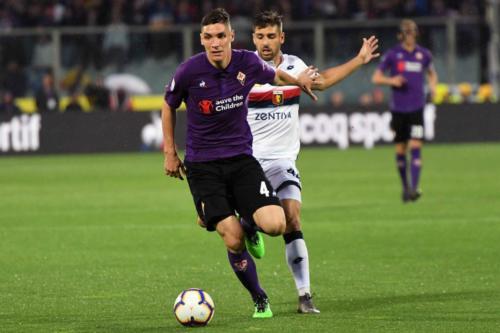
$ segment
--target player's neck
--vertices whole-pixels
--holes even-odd
[[[402,48],[409,52],[413,52],[416,48],[416,44],[414,43],[408,43],[402,42],[404,43],[401,43]]]
[[[223,69],[227,68],[232,58],[232,49],[230,49],[228,55],[223,60],[219,61],[212,61],[207,55],[207,58],[210,64],[216,68],[219,69],[223,70]]]
[[[281,64],[283,60],[283,56],[281,51],[279,51],[277,55],[272,60],[273,63],[276,68]]]
[[[283,61],[283,52],[282,54],[280,50],[277,55],[276,56],[275,58],[274,56],[274,65],[275,65],[277,69],[278,67]]]

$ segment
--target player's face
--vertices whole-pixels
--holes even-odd
[[[416,43],[418,34],[418,29],[415,23],[410,23],[402,26],[401,31],[401,32],[403,36],[403,41],[408,44],[412,45]]]
[[[211,62],[218,63],[223,63],[228,61],[231,53],[231,44],[234,39],[234,33],[231,29],[229,25],[221,23],[207,25],[202,27],[202,30],[200,35],[201,39],[201,43],[204,47],[207,54],[208,58]]]
[[[275,60],[276,56],[280,54],[281,45],[284,43],[284,33],[280,30],[279,26],[275,25],[276,26],[269,26],[261,28],[256,27],[253,34],[253,41],[259,55],[263,60],[268,61]]]

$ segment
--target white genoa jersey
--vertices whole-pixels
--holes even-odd
[[[264,85],[255,85],[251,91],[248,100],[248,120],[253,136],[253,155],[258,159],[287,159],[296,160],[300,148],[299,105],[301,90],[298,86],[274,86],[270,84]],[[277,68],[286,72],[296,78],[308,66],[299,58],[292,55],[283,54],[282,62]]]

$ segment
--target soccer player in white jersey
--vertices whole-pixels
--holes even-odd
[[[276,191],[286,214],[286,230],[284,236],[286,247],[286,257],[288,265],[293,275],[299,296],[298,313],[320,313],[311,300],[308,253],[301,229],[300,219],[301,199],[301,181],[295,163],[300,147],[298,111],[299,107],[300,88],[289,86],[279,87],[267,84],[253,87],[249,96],[249,106],[248,121],[250,125],[253,137],[253,154],[260,162],[267,177]],[[260,57],[274,67],[295,76],[308,67],[299,57],[281,53],[281,47],[285,40],[285,35],[282,29],[282,17],[274,11],[266,11],[256,15],[253,26],[253,41]],[[312,87],[317,90],[323,90],[339,82],[360,67],[379,55],[375,52],[378,47],[378,40],[373,36],[368,39],[363,38],[363,43],[358,55],[349,61],[339,66],[330,68],[318,74]]]

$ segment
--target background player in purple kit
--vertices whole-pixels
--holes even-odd
[[[166,90],[162,113],[165,163],[164,168],[167,175],[182,179],[182,173],[186,174],[189,185],[199,217],[209,231],[216,230],[223,240],[227,249],[230,264],[240,281],[250,293],[255,304],[254,318],[267,318],[272,316],[267,295],[259,284],[255,263],[245,248],[244,233],[235,212],[249,221],[254,221],[259,228],[269,235],[278,236],[285,232],[285,216],[278,199],[260,165],[252,155],[252,136],[247,120],[247,96],[255,83],[272,83],[280,85],[298,85],[315,100],[311,91],[312,73],[308,68],[296,79],[280,70],[275,70],[261,60],[255,53],[245,50],[232,50],[231,43],[235,36],[231,28],[229,16],[225,10],[219,8],[212,11],[203,18],[200,37],[206,51],[190,58],[179,66]],[[184,165],[178,157],[174,140],[175,111],[183,100],[187,105],[187,129],[186,152]]]
[[[415,201],[422,195],[418,187],[422,163],[421,152],[424,135],[423,110],[426,101],[425,94],[425,78],[427,78],[430,92],[432,96],[438,81],[438,76],[432,64],[432,56],[429,50],[417,44],[418,30],[416,23],[412,20],[404,19],[400,24],[398,38],[402,42],[388,51],[383,57],[372,78],[373,84],[388,85],[392,88],[392,97],[390,103],[390,108],[392,115],[391,127],[395,133],[396,155],[397,166],[402,184],[402,202]],[[409,147],[411,154],[410,171],[412,182],[408,181],[407,160],[406,155]],[[389,76],[384,75],[385,71],[389,71]]]

